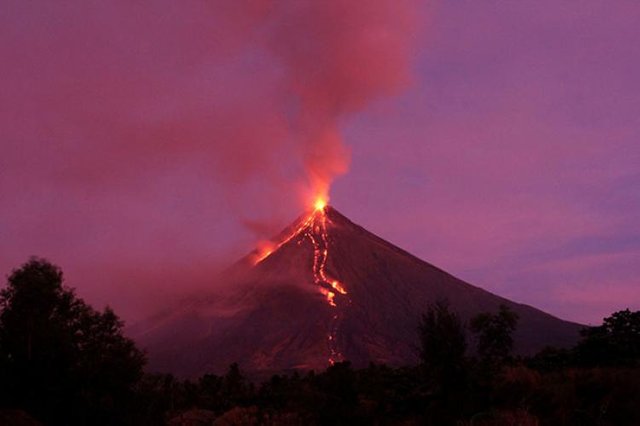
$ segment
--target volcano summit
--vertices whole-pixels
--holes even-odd
[[[220,279],[232,283],[233,291],[223,296],[206,295],[186,301],[179,307],[135,326],[130,333],[148,350],[151,369],[186,376],[222,372],[231,362],[238,362],[246,371],[271,372],[298,369],[323,369],[336,361],[349,360],[358,368],[371,362],[400,365],[416,363],[417,327],[420,317],[432,303],[443,300],[466,321],[480,312],[496,312],[502,303],[519,315],[518,328],[514,335],[516,353],[531,354],[548,345],[563,347],[574,344],[578,338],[579,325],[561,320],[529,306],[513,302],[462,281],[378,237],[352,222],[332,207],[320,204],[311,212],[299,218],[268,245],[251,253],[225,272]]]

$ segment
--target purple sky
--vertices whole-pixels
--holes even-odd
[[[59,263],[80,295],[99,306],[109,303],[127,319],[137,319],[177,293],[209,284],[215,271],[251,249],[257,239],[276,231],[299,214],[303,160],[287,126],[298,107],[284,83],[279,43],[296,35],[296,28],[281,32],[268,44],[263,41],[269,25],[260,21],[262,0],[248,2],[253,6],[240,10],[230,2],[154,2],[152,6],[128,2],[29,2],[8,0],[0,4],[0,270],[6,273],[35,254]],[[336,117],[351,155],[351,169],[332,185],[332,204],[357,223],[463,279],[513,300],[528,303],[566,319],[595,324],[615,309],[640,309],[640,5],[637,1],[442,1],[419,7],[417,28],[389,41],[385,55],[406,45],[410,63],[406,79],[375,81],[396,91],[389,96],[363,96],[374,101]],[[347,10],[345,21],[370,22]],[[392,66],[383,72],[403,74]],[[275,23],[288,22],[288,12]],[[356,65],[368,59],[353,57]]]

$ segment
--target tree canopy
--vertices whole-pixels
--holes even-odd
[[[43,259],[32,258],[8,277],[7,286],[0,293],[0,376],[2,383],[2,402],[11,408],[22,408],[48,424],[98,424],[113,423],[121,410],[125,409],[133,385],[141,376],[145,358],[132,341],[122,335],[123,323],[108,306],[102,313],[95,310],[75,295],[74,290],[63,285],[63,273],[58,267]]]
[[[438,393],[446,396],[452,394],[452,390],[463,386],[465,371],[466,336],[464,326],[458,315],[450,310],[446,302],[440,301],[428,308],[427,312],[423,315],[418,328],[422,369],[427,379],[434,387]]]
[[[588,327],[582,331],[582,340],[576,349],[576,355],[579,363],[587,365],[637,365],[640,361],[640,311],[631,311],[627,309],[615,313],[604,319],[602,326]]]
[[[496,365],[500,365],[510,358],[513,347],[513,342],[512,333],[516,328],[519,316],[505,305],[501,305],[498,313],[494,314],[490,313],[483,313],[479,314],[472,319],[470,325],[471,331],[477,335],[477,350],[478,354],[485,364]]]

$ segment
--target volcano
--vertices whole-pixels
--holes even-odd
[[[318,205],[315,210],[297,219],[268,245],[247,255],[219,277],[232,290],[224,294],[200,296],[181,302],[179,306],[135,326],[129,333],[149,352],[149,369],[193,377],[207,372],[220,373],[235,361],[249,372],[277,372],[295,370],[323,369],[337,361],[348,360],[358,368],[373,362],[397,366],[417,363],[417,326],[421,316],[431,304],[444,300],[465,322],[480,312],[496,312],[503,303],[519,315],[518,327],[514,335],[515,349],[518,354],[532,354],[548,345],[562,347],[573,345],[578,339],[580,325],[561,320],[530,306],[513,302],[465,282],[393,245],[354,223],[330,206]]]

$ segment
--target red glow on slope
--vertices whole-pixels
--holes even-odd
[[[262,262],[274,252],[297,236],[309,239],[313,248],[313,262],[312,271],[314,282],[319,292],[332,308],[339,308],[337,294],[344,296],[348,294],[343,284],[338,280],[329,276],[326,270],[330,249],[330,242],[326,224],[330,221],[326,213],[326,198],[320,196],[314,204],[314,211],[288,236],[276,245],[271,243],[258,248],[255,260],[255,264]],[[337,334],[343,313],[339,311],[332,315],[327,341],[330,355],[328,361],[332,365],[344,358],[338,347]],[[351,301],[346,299],[347,303]]]
[[[260,262],[266,258],[273,253],[275,247],[273,243],[269,241],[260,241],[256,250],[254,265]]]
[[[258,247],[254,256],[254,266],[268,258],[271,254],[290,241],[295,237],[299,235],[307,228],[312,224],[314,218],[314,214],[312,214],[304,220],[292,233],[280,242],[276,244],[270,243],[260,243],[263,244],[268,245],[269,249],[263,251],[260,246]]]
[[[321,294],[325,297],[327,301],[331,306],[336,307],[335,300],[335,293],[326,289],[320,286],[319,290]]]

